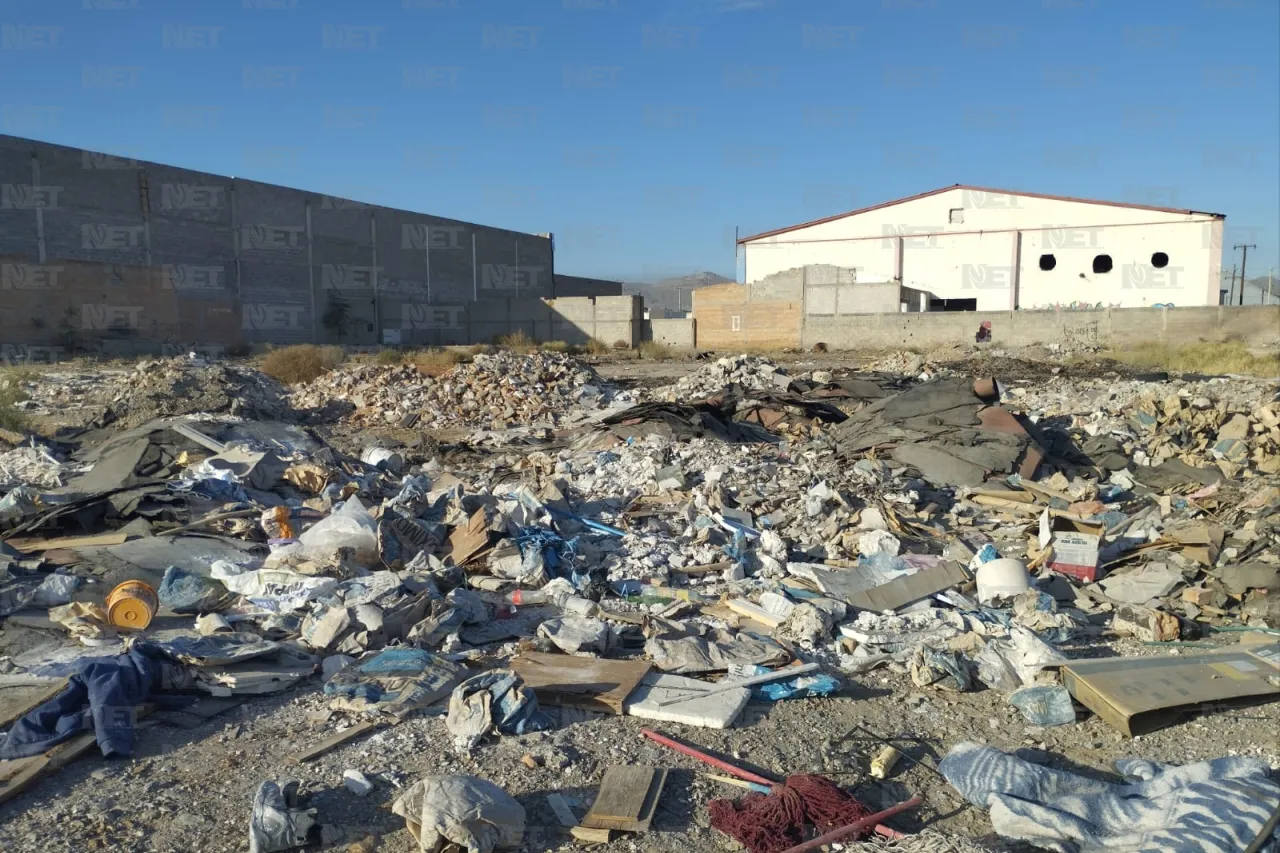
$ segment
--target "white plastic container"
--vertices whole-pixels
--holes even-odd
[[[1007,598],[1016,596],[1030,588],[1030,579],[1026,566],[1022,561],[1011,558],[1000,558],[983,563],[976,571],[977,598],[980,603],[985,604],[997,598],[1003,597]]]

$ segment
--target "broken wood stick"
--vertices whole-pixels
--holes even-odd
[[[794,667],[787,667],[771,672],[732,682],[723,682],[713,685],[713,689],[705,691],[688,690],[692,695],[659,701],[655,703],[658,707],[663,707],[684,702],[703,698],[738,688],[749,687],[774,681],[806,674],[816,671],[820,668],[816,662]]]

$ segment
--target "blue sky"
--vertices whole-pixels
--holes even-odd
[[[555,232],[559,272],[634,279],[734,269],[733,238],[956,183],[1140,202],[1226,213],[1228,245],[1251,242],[1250,273],[1280,266],[1280,3],[1268,0],[488,0],[0,0],[3,132],[533,232]]]

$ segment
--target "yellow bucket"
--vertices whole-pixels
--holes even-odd
[[[143,630],[150,624],[159,606],[158,594],[151,586],[141,581],[134,580],[121,583],[110,592],[105,601],[108,620],[112,626],[129,630]]]

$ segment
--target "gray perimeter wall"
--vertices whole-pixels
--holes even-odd
[[[287,188],[0,135],[0,327],[0,345],[24,345],[107,352],[185,350],[195,345],[284,344],[308,341],[365,346],[398,339],[406,344],[475,340],[466,320],[488,325],[498,314],[523,323],[519,308],[555,295],[551,239]]]

